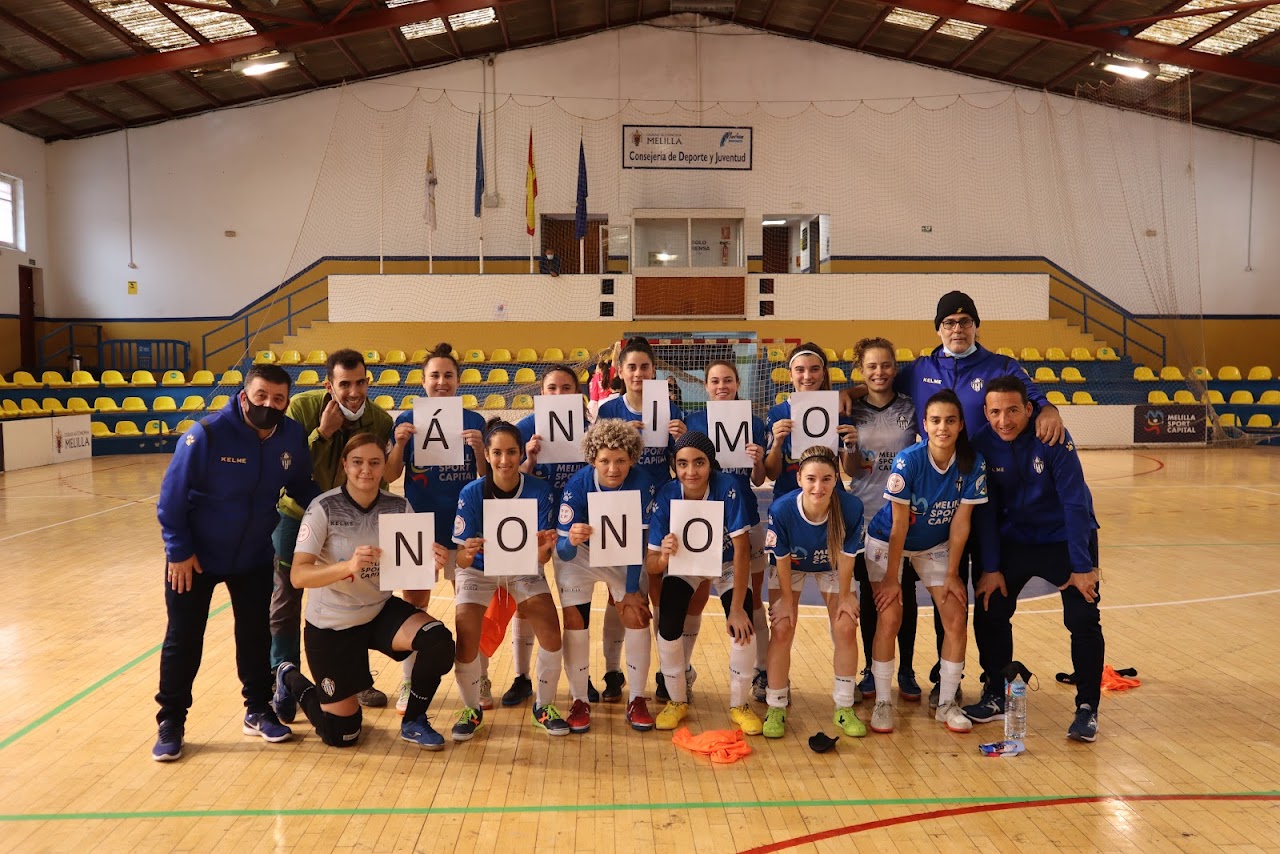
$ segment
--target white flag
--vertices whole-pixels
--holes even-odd
[[[434,232],[437,228],[436,203],[436,189],[438,181],[435,170],[433,140],[429,130],[428,150],[426,164],[426,175],[425,179],[426,199],[424,218],[430,230]]]

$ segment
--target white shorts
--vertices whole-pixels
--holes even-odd
[[[911,561],[919,578],[927,588],[942,586],[945,582],[949,561],[949,544],[945,542],[930,549],[917,551],[903,550],[903,556]],[[865,558],[869,582],[876,583],[881,581],[887,576],[889,544],[867,535],[866,541]],[[901,564],[896,571],[901,582],[902,569]]]
[[[818,572],[802,572],[793,570],[790,575],[790,582],[792,591],[798,594],[802,591],[807,578],[813,578],[817,585],[819,592],[823,594],[839,594],[839,581],[837,572],[833,570]],[[768,588],[772,591],[781,589],[781,582],[775,565],[769,568]],[[770,600],[774,599],[771,593]]]
[[[734,567],[732,562],[722,563],[722,569],[720,577],[694,576],[679,576],[668,573],[663,578],[675,578],[685,582],[695,590],[705,581],[711,581],[712,592],[718,597],[733,590],[734,586]]]
[[[475,569],[458,567],[455,574],[455,605],[488,605],[498,587],[503,587],[512,595],[518,604],[540,594],[550,594],[550,587],[541,571],[536,575],[508,576],[487,576],[482,572]]]
[[[596,583],[604,583],[615,602],[620,601],[626,595],[626,567],[589,567],[589,559],[580,551],[578,557],[571,561],[563,561],[557,556],[552,556],[556,582],[559,591],[561,608],[566,608],[590,604]]]
[[[769,560],[765,548],[765,540],[767,523],[763,518],[761,523],[749,529],[750,556],[750,572],[752,576],[764,573],[769,567]]]

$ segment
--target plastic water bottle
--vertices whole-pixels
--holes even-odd
[[[1006,741],[1022,741],[1026,735],[1027,705],[1027,684],[1019,673],[1012,681],[1006,681],[1005,711],[1004,724],[1004,736]]]

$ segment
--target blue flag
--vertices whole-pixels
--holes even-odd
[[[480,218],[485,188],[485,172],[482,137],[481,114],[477,114],[477,128],[475,158],[474,216]]]
[[[580,240],[586,237],[587,230],[587,207],[588,185],[584,146],[582,140],[580,140],[575,219],[575,239]]]

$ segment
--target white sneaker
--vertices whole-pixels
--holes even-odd
[[[410,680],[406,679],[401,682],[395,706],[395,708],[400,715],[404,715],[406,711],[410,692]]]
[[[967,733],[971,731],[973,726],[972,722],[955,702],[949,702],[939,706],[935,715],[935,720],[944,723],[948,730],[957,733]]]
[[[492,693],[492,684],[489,678],[486,676],[481,678],[479,694],[479,708],[486,711],[494,708],[494,701]]]
[[[870,721],[870,728],[876,733],[891,733],[894,729],[894,708],[891,702],[887,700],[876,701]]]

